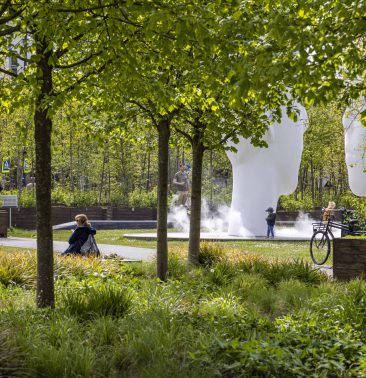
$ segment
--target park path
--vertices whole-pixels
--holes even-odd
[[[102,255],[110,255],[115,254],[127,260],[149,261],[155,258],[156,254],[156,250],[154,249],[142,248],[118,245],[101,244],[97,243]],[[36,249],[37,247],[37,243],[36,239],[29,238],[11,237],[5,238],[0,238],[0,246],[17,247],[17,248]],[[63,252],[70,245],[66,242],[58,241],[53,241],[54,252]]]

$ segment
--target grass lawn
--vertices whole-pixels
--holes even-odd
[[[300,258],[310,262],[309,249],[309,241],[283,241],[261,240],[259,241],[251,240],[249,241],[230,241],[210,243],[222,246],[227,251],[234,253],[252,254],[270,259],[283,259]],[[143,229],[139,230],[97,230],[96,241],[101,244],[105,244],[122,245],[147,248],[156,248],[156,241],[152,241],[135,239],[127,239],[122,235],[130,233],[147,233],[156,231]],[[183,256],[187,254],[188,246],[188,241],[169,241],[169,250],[173,253],[179,254]],[[10,236],[36,238],[36,231],[17,229],[13,228],[9,233]],[[54,240],[61,241],[67,241],[70,235],[70,231],[66,230],[58,230],[53,232]],[[329,259],[328,263],[332,262]]]

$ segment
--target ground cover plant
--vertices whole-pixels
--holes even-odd
[[[118,259],[55,258],[56,308],[39,310],[34,305],[36,265],[34,252],[10,249],[0,249],[1,268],[0,273],[0,376],[31,377],[253,377],[350,377],[366,375],[366,358],[365,337],[366,283],[360,279],[346,283],[335,282],[301,258],[272,259],[246,251],[240,254],[236,248],[225,248],[215,243],[203,243],[200,255],[203,266],[187,272],[186,261],[180,253],[171,253],[169,261],[169,280],[164,284],[155,279],[155,262],[125,263]]]

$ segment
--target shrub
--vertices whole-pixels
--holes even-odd
[[[30,208],[34,208],[36,205],[35,191],[31,190],[23,190],[19,199],[18,203],[20,207]]]
[[[136,189],[128,194],[128,205],[131,207],[149,207],[153,208],[157,206],[157,190],[155,187],[154,189],[148,192],[138,189]]]
[[[124,288],[115,286],[109,283],[88,287],[78,290],[72,289],[61,293],[61,299],[66,310],[73,315],[85,320],[101,316],[121,317],[125,315],[130,309],[132,302],[131,294]]]

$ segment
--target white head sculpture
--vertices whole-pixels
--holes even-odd
[[[362,126],[360,113],[366,106],[365,100],[361,100],[360,102],[355,103],[349,108],[347,108],[343,116],[343,123],[345,134],[345,158],[348,171],[349,186],[353,193],[358,196],[366,196],[366,128]]]
[[[298,119],[296,123],[287,116],[285,107],[281,108],[282,114],[280,123],[275,122],[269,129],[264,138],[268,144],[268,148],[253,147],[248,139],[241,138],[236,146],[237,152],[228,151],[227,154],[232,164],[233,176],[233,188],[231,208],[228,231],[230,235],[253,236],[266,236],[265,210],[270,206],[276,209],[279,196],[292,193],[296,188],[298,180],[298,174],[303,147],[303,137],[307,115],[305,108],[298,103],[294,103],[293,107],[298,109]]]

